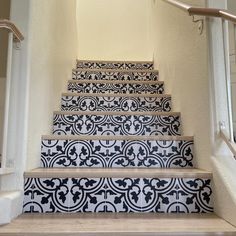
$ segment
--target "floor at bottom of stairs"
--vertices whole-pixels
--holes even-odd
[[[236,235],[236,229],[231,225],[222,219],[213,214],[151,214],[134,214],[94,213],[72,214],[57,214],[24,214],[11,222],[13,223],[0,227],[0,235],[9,236],[90,236],[142,236],[204,236],[211,236]]]

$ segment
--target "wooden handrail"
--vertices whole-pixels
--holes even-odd
[[[19,42],[23,41],[24,40],[24,36],[23,35],[20,31],[11,21],[4,19],[0,19],[0,29],[6,29],[13,33],[14,37],[14,41]]]
[[[211,8],[194,7],[176,0],[162,0],[189,13],[189,15],[198,15],[212,17],[219,17],[226,20],[230,21],[235,24],[236,24],[236,15],[233,14],[228,11],[223,9]]]

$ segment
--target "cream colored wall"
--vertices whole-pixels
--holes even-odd
[[[152,32],[153,36],[154,54],[155,67],[160,70],[160,79],[165,81],[166,91],[172,95],[173,101],[173,107],[174,111],[180,111],[183,127],[183,135],[194,135],[196,164],[200,168],[210,170],[211,166],[210,158],[211,154],[211,143],[210,138],[211,134],[210,123],[209,98],[208,62],[208,55],[206,29],[205,27],[203,34],[199,36],[198,26],[192,23],[192,19],[185,13],[179,9],[172,6],[160,0],[151,1],[152,6],[153,24]],[[184,2],[194,5],[203,6],[205,1],[193,0]]]
[[[152,60],[153,52],[150,48],[150,44],[148,32],[148,5],[149,1],[145,0],[77,0],[77,1],[78,44],[78,55],[79,59],[119,60]]]
[[[2,143],[3,127],[3,121],[4,115],[3,117],[4,111],[4,103],[5,99],[4,101],[5,93],[5,78],[1,78],[0,76],[0,97],[1,95],[0,102],[0,156],[2,153]]]
[[[31,17],[29,29],[30,31],[30,78],[29,89],[28,132],[27,155],[28,157],[27,168],[31,169],[39,166],[40,160],[40,149],[41,135],[46,134],[50,134],[52,130],[53,110],[59,110],[61,93],[66,90],[66,81],[71,77],[72,69],[75,64],[77,47],[76,28],[76,0],[39,0],[30,0],[31,8]]]

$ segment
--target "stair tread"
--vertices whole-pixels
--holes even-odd
[[[143,168],[38,168],[30,171],[25,172],[24,176],[33,178],[33,177],[37,178],[49,177],[47,178],[54,177],[61,177],[61,178],[65,177],[67,178],[72,177],[76,178],[83,177],[99,178],[100,177],[127,177],[140,178],[138,177],[152,178],[156,177],[161,178],[176,178],[174,177],[187,178],[195,177],[202,178],[211,178],[213,173],[199,169],[174,169]]]
[[[128,94],[114,93],[84,93],[69,92],[65,93],[62,93],[62,96],[82,96],[99,97],[149,97],[154,98],[171,97],[171,95],[169,94],[148,94],[150,93],[142,94],[132,94],[126,93]]]
[[[236,235],[236,228],[231,225],[221,218],[213,214],[158,214],[148,213],[144,214],[140,213],[136,214],[110,213],[95,213],[97,214],[87,213],[86,214],[80,213],[72,214],[74,213],[60,214],[56,213],[54,214],[23,214],[9,224],[0,227],[0,235],[23,236],[40,236],[45,235],[50,236],[63,235],[67,234],[71,236],[109,236],[119,235],[126,236],[143,235],[152,236],[196,236],[231,235]]]
[[[105,135],[99,136],[95,136],[73,135],[44,135],[43,134],[42,139],[53,140],[147,140],[166,141],[178,141],[180,140],[191,141],[193,140],[193,136],[173,136],[159,135],[153,136],[155,135],[149,136],[114,136],[108,135],[110,136]]]
[[[107,68],[100,69],[84,68],[79,68],[71,70],[74,72],[88,71],[86,72],[105,72],[109,73],[116,72],[125,73],[125,74],[134,72],[135,74],[135,72],[140,73],[159,73],[159,71],[157,70],[149,70],[133,69],[128,70],[120,69],[105,69]]]
[[[78,59],[75,61],[80,62],[89,62],[94,63],[92,62],[107,63],[153,63],[153,61],[135,61],[129,60],[131,61],[127,60],[129,61],[123,60],[109,60],[111,61],[107,60],[86,60]]]
[[[88,83],[101,84],[99,83],[106,84],[144,84],[153,85],[164,84],[164,82],[162,81],[144,81],[130,80],[126,81],[126,80],[96,80],[89,79],[87,80],[84,79],[80,80],[69,80],[68,83],[77,83],[75,84],[82,83]]]
[[[152,116],[171,116],[171,115],[175,116],[179,116],[180,114],[180,112],[157,112],[153,111],[147,112],[139,112],[135,111],[131,112],[124,111],[120,112],[122,111],[54,111],[54,114],[63,115],[136,115],[143,116],[147,115]]]

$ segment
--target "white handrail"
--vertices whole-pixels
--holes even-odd
[[[221,137],[227,145],[231,151],[234,156],[235,160],[236,158],[236,144],[234,142],[230,141],[230,139],[227,134],[225,130],[226,129],[221,128],[220,131],[220,135]]]

